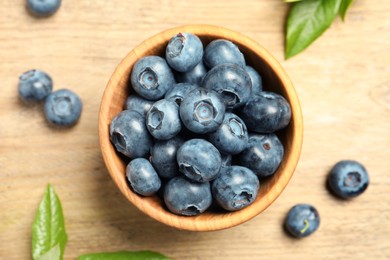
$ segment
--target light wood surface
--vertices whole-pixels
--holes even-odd
[[[166,30],[147,39],[131,51],[122,61],[115,70],[104,92],[99,113],[99,139],[101,146],[102,154],[108,170],[114,181],[126,198],[138,208],[151,217],[165,224],[182,230],[199,231],[211,231],[229,228],[240,224],[251,219],[271,205],[284,189],[293,175],[299,159],[302,146],[303,124],[301,107],[295,90],[290,79],[284,70],[271,54],[255,41],[240,33],[217,26],[205,25],[187,25]],[[278,169],[272,177],[261,181],[259,194],[254,202],[244,209],[234,212],[228,212],[217,210],[209,210],[195,217],[180,216],[173,214],[167,210],[162,200],[156,195],[152,197],[139,196],[129,188],[125,175],[127,162],[116,151],[110,140],[109,126],[113,118],[122,111],[127,97],[133,93],[129,85],[131,71],[135,63],[143,57],[150,55],[164,56],[166,47],[170,39],[181,32],[189,32],[198,36],[206,47],[211,40],[222,39],[229,40],[237,44],[246,58],[247,64],[255,68],[262,76],[264,90],[277,92],[285,97],[290,104],[292,116],[289,126],[277,133],[284,146],[284,157]]]
[[[34,19],[25,10],[23,1],[2,0],[0,6],[0,226],[0,259],[30,259],[31,227],[36,209],[48,181],[54,186],[62,201],[69,241],[65,254],[65,259],[74,259],[82,253],[102,251],[149,249],[159,251],[177,259],[390,259],[390,215],[389,176],[390,138],[390,5],[387,0],[356,0],[347,16],[345,24],[339,18],[318,41],[303,53],[287,61],[283,61],[284,25],[288,7],[280,0],[228,1],[179,1],[65,0],[57,15],[47,19]],[[250,221],[229,230],[197,233],[170,228],[146,216],[128,202],[116,187],[105,168],[99,148],[97,126],[100,101],[107,82],[120,60],[144,39],[168,28],[193,23],[215,24],[236,30],[258,41],[280,61],[292,80],[300,98],[305,124],[303,150],[296,172],[282,195],[265,211]],[[19,74],[31,68],[38,68],[48,71],[53,76],[56,89],[67,87],[79,93],[84,102],[84,110],[79,124],[68,130],[59,130],[48,127],[44,120],[41,106],[25,106],[18,100],[16,88]],[[371,183],[365,194],[352,201],[341,201],[333,198],[324,187],[326,174],[335,162],[345,158],[355,159],[363,163],[370,173]],[[321,227],[314,235],[302,240],[294,240],[284,234],[281,224],[288,209],[299,202],[311,203],[317,207],[322,217]]]

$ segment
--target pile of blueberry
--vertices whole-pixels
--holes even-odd
[[[273,175],[279,167],[284,155],[284,147],[275,133],[289,125],[291,114],[290,105],[284,97],[275,93],[262,90],[262,78],[254,68],[247,66],[244,56],[235,44],[223,39],[214,40],[205,47],[197,36],[190,33],[179,33],[170,40],[166,48],[165,58],[158,56],[146,56],[137,61],[131,71],[131,86],[135,93],[126,100],[125,109],[114,118],[110,125],[110,138],[117,151],[132,159],[126,168],[126,175],[130,185],[135,192],[144,196],[153,195],[163,187],[163,196],[167,209],[176,214],[190,216],[202,213],[211,205],[214,199],[221,208],[230,211],[239,210],[251,204],[257,197],[261,179]]]
[[[46,118],[51,124],[63,127],[71,126],[77,123],[81,115],[82,109],[82,102],[79,96],[70,90],[66,89],[62,89],[52,92],[53,86],[53,80],[46,72],[34,69],[23,73],[19,78],[18,91],[20,98],[27,103],[44,101],[44,113]]]

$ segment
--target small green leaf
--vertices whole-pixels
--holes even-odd
[[[287,3],[289,3],[301,1],[303,0],[283,0]]]
[[[348,9],[354,0],[342,0],[341,5],[340,3],[339,13],[343,21],[345,20],[345,17]]]
[[[53,188],[49,184],[37,211],[32,228],[32,255],[34,260],[39,260],[48,259],[53,260],[62,259],[67,239],[67,235],[65,229],[64,218],[60,201]]]
[[[118,251],[120,252],[102,253],[89,254],[83,255],[78,257],[77,260],[169,260],[171,259],[159,253],[154,252],[150,251],[136,251],[132,252],[126,251]]]
[[[340,4],[342,0],[308,0],[294,3],[290,11],[287,22],[286,49],[286,57],[287,59],[299,53],[305,49],[325,31],[331,24],[337,15],[339,11]]]

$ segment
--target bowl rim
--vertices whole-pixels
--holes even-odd
[[[262,46],[256,41],[241,33],[219,26],[200,24],[174,27],[158,33],[145,40],[134,48],[126,55],[115,69],[107,84],[103,94],[99,112],[98,127],[100,148],[105,165],[112,179],[123,195],[136,207],[144,213],[154,219],[169,226],[179,229],[194,231],[211,231],[220,230],[236,226],[253,218],[259,214],[272,204],[280,195],[287,185],[293,174],[298,163],[301,152],[303,140],[303,118],[300,103],[296,92],[291,81],[286,72],[279,62]],[[274,190],[267,196],[267,200],[261,200],[256,207],[252,205],[239,211],[223,213],[217,216],[211,213],[206,215],[205,213],[192,217],[181,216],[168,212],[161,212],[161,207],[149,197],[143,197],[136,194],[129,188],[126,182],[124,184],[118,177],[118,170],[115,164],[114,156],[118,156],[113,150],[109,135],[109,125],[112,119],[108,119],[110,100],[106,98],[120,82],[124,71],[122,68],[128,66],[129,62],[146,47],[152,47],[153,43],[161,41],[161,37],[168,39],[180,32],[189,32],[205,36],[224,38],[245,46],[264,60],[267,64],[275,73],[280,80],[289,102],[296,105],[291,105],[293,126],[292,131],[291,146],[291,150],[283,173],[275,184]]]

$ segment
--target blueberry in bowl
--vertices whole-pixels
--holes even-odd
[[[303,128],[301,108],[294,88],[287,74],[271,54],[255,41],[240,33],[220,27],[205,25],[189,25],[166,30],[146,40],[130,52],[117,67],[105,90],[101,104],[99,119],[99,136],[101,149],[108,172],[121,192],[130,202],[147,215],[162,223],[175,228],[194,231],[206,231],[226,229],[240,224],[253,218],[267,208],[281,193],[288,183],[293,174],[301,152]],[[127,162],[117,150],[110,132],[110,127],[114,119],[121,113],[126,113],[126,99],[135,94],[144,100],[138,111],[130,110],[138,122],[144,120],[145,125],[137,129],[145,140],[130,140],[136,144],[128,145],[127,138],[121,138],[121,134],[115,134],[114,141],[128,150],[132,160],[142,157],[152,163],[146,167],[152,166],[164,185],[157,193],[164,196],[152,195],[145,196],[130,187],[126,175]],[[248,127],[241,113],[249,100],[263,91],[273,92],[282,97],[288,102],[291,114],[288,123],[281,129],[273,125],[272,133],[251,127],[254,131]],[[173,131],[175,141],[166,140],[155,138],[146,125],[151,109],[145,114],[146,107],[166,99],[178,106],[179,116],[182,123],[180,132],[173,126],[167,128],[167,132]],[[242,165],[241,161],[252,163],[250,150],[244,157],[246,145],[251,140],[251,136],[263,136],[270,143],[260,143],[265,155],[269,151],[281,154],[278,144],[282,144],[283,152],[277,163],[268,168],[262,176],[257,168],[252,169]],[[185,50],[185,42],[182,35],[194,34],[202,42],[189,46],[197,50],[197,54],[203,51],[203,58],[198,62],[199,57],[185,58],[180,61],[167,61],[167,47],[172,39],[177,39],[169,53],[178,53]],[[213,86],[210,82],[223,80],[234,75],[233,84]],[[166,112],[162,108],[151,120],[158,123],[160,116]],[[259,74],[257,78],[248,72],[245,66],[250,66]],[[210,206],[215,198],[220,195],[220,201],[216,207]],[[193,86],[176,89],[179,83],[187,83]],[[230,139],[238,143],[238,148],[231,148]],[[153,61],[141,62],[148,57],[154,57]],[[206,76],[215,67],[215,75]],[[223,190],[227,182],[226,193],[218,192]],[[159,152],[170,154],[165,158]],[[223,57],[213,54],[226,53]],[[143,149],[136,157],[137,149]],[[133,131],[128,131],[126,135],[131,136]],[[184,194],[180,187],[186,186]],[[243,91],[238,86],[242,86],[247,90]],[[126,129],[126,123],[120,127]],[[178,161],[174,162],[175,153]],[[256,89],[252,94],[254,84]],[[218,129],[223,129],[217,135]],[[279,103],[275,106],[279,109]]]

